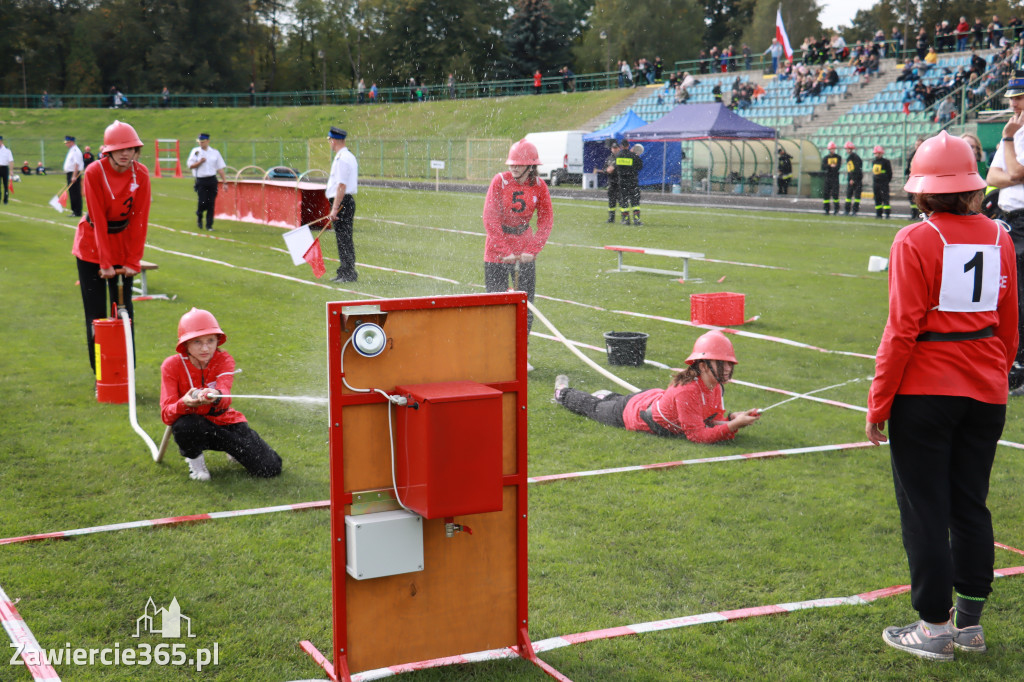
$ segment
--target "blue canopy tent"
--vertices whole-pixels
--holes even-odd
[[[632,109],[628,110],[608,127],[583,135],[584,149],[584,173],[593,173],[603,169],[604,162],[608,154],[607,141],[624,136],[627,131],[646,125],[646,121],[635,113]],[[603,172],[598,177],[602,186],[605,179]]]
[[[641,185],[669,185],[679,183],[681,175],[682,148],[679,143],[685,140],[774,140],[778,133],[772,128],[763,126],[737,115],[720,103],[680,104],[658,120],[641,127],[630,129],[627,136],[630,141],[643,143],[645,150],[642,158],[644,163],[639,179]]]

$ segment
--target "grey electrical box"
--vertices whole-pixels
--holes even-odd
[[[345,516],[346,534],[346,570],[354,579],[361,580],[420,571],[424,569],[423,534],[423,520],[418,514],[404,510],[399,510],[357,515]]]

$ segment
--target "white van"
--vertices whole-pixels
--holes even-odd
[[[582,182],[583,166],[583,136],[587,131],[554,131],[527,134],[525,138],[537,147],[541,163],[537,173],[552,186],[571,182],[578,183]]]

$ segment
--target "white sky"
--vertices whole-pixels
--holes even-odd
[[[824,28],[834,28],[839,25],[850,25],[854,16],[858,10],[868,9],[875,5],[878,0],[819,0],[819,5],[823,8],[819,15],[819,20]]]

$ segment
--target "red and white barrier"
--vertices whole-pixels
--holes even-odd
[[[39,682],[59,682],[60,678],[50,664],[42,664],[41,647],[15,607],[15,605],[0,586],[0,620],[13,645],[20,647],[20,656],[33,679]],[[7,661],[3,660],[2,664],[7,665]]]

